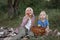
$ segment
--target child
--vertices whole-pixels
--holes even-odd
[[[46,33],[50,32],[48,31],[49,29],[49,23],[46,17],[47,17],[46,12],[45,11],[41,11],[40,16],[39,14],[38,26],[38,27],[42,27],[46,29]]]
[[[35,17],[34,16],[33,9],[31,7],[27,7],[29,8],[26,8],[25,13],[25,15],[22,22],[21,27],[24,27],[26,32],[26,35],[28,35],[28,34],[30,30],[30,29],[34,24]]]
[[[34,24],[35,17],[33,11],[34,10],[30,7],[27,7],[25,11],[25,16],[24,16],[21,24],[18,29],[18,35],[17,35],[13,38],[11,39],[14,40],[18,39],[19,40],[24,37],[28,35],[29,35],[30,29]]]

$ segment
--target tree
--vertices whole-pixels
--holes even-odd
[[[18,16],[17,9],[18,11],[19,0],[8,0],[8,14],[9,18],[17,17]],[[13,3],[13,1],[14,1],[14,2]]]

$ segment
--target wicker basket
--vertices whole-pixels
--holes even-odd
[[[46,33],[45,28],[36,26],[32,26],[31,29],[31,30],[34,34],[35,36],[39,36],[40,35],[41,36],[45,34]]]

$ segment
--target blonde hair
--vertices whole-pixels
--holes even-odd
[[[45,11],[41,11],[41,12],[38,17],[39,20],[41,20],[40,16],[43,12],[46,16],[46,19],[48,19],[48,16]]]
[[[33,9],[31,7],[27,7],[25,11],[25,15],[26,15],[26,11],[30,9],[31,11],[32,16],[33,14]]]

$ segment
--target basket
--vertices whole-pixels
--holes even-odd
[[[31,29],[31,30],[34,34],[35,36],[39,36],[40,35],[41,36],[45,34],[46,33],[45,28],[36,26],[32,26]]]

